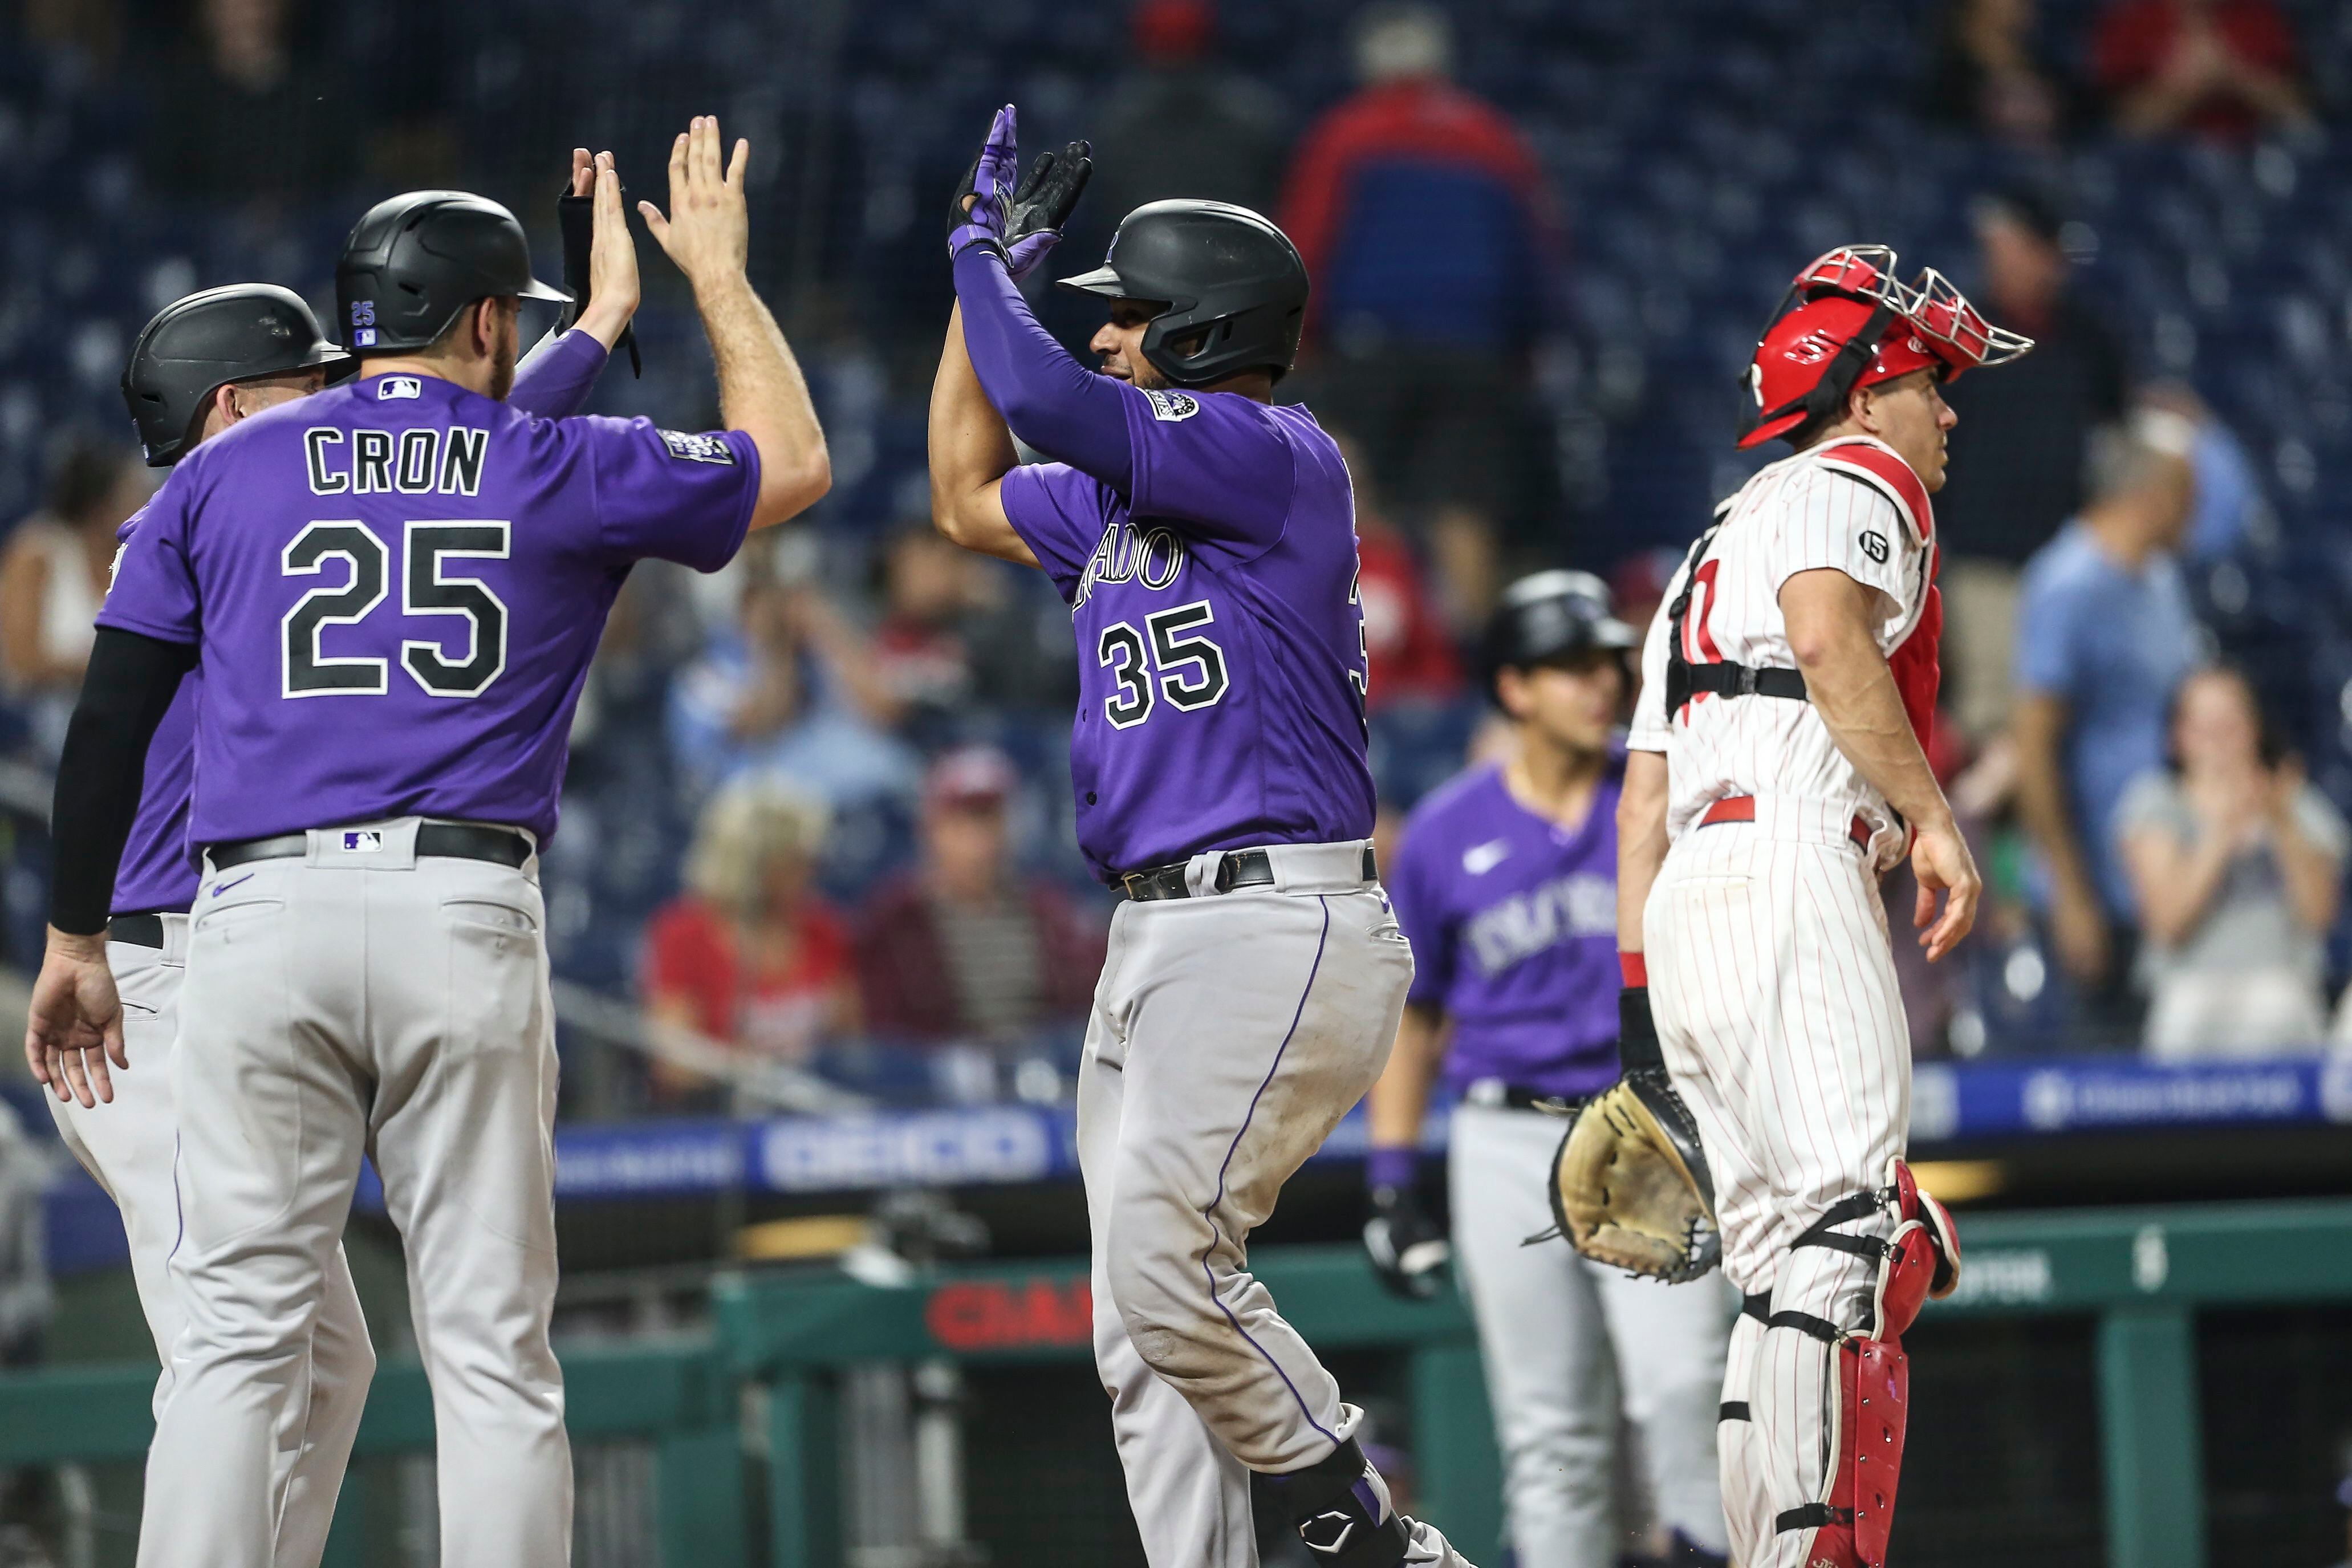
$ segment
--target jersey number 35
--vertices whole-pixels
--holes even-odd
[[[1105,717],[1115,728],[1127,729],[1146,723],[1161,698],[1183,711],[1214,706],[1227,691],[1229,679],[1223,649],[1204,633],[1195,630],[1214,621],[1212,605],[1204,599],[1155,613],[1145,618],[1145,634],[1126,621],[1104,626],[1097,640],[1099,667],[1111,670],[1116,689],[1104,700]]]

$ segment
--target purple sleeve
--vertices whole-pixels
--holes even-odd
[[[1126,402],[1133,478],[1128,490],[1135,514],[1188,522],[1188,532],[1255,554],[1277,543],[1290,515],[1297,477],[1297,459],[1270,407],[1239,394],[1191,393],[1157,389],[1132,393]]]
[[[200,620],[187,535],[190,499],[204,466],[192,456],[176,467],[165,484],[123,531],[112,581],[95,624],[183,645],[196,643]]]
[[[538,418],[565,418],[577,414],[593,389],[608,360],[608,353],[597,340],[584,331],[572,330],[541,342],[518,368],[508,401],[511,405]]]
[[[599,538],[605,550],[622,561],[657,557],[708,573],[717,571],[731,560],[743,541],[759,490],[759,455],[751,437],[740,432],[687,433],[656,428],[649,420],[590,416],[566,421],[561,428],[590,442]]]
[[[1019,467],[1008,472],[1002,481],[1001,500],[1009,521],[1067,602],[1073,602],[1088,563],[1101,541],[1110,499],[1103,483],[1063,463]]]
[[[1429,824],[1408,823],[1400,843],[1395,871],[1386,883],[1398,921],[1412,952],[1414,973],[1406,996],[1409,1003],[1443,1011],[1452,981],[1455,958],[1453,922],[1446,918],[1442,889],[1434,863],[1434,832]]]
[[[985,393],[1015,436],[1035,449],[1125,491],[1129,480],[1131,420],[1123,404],[1140,395],[1076,361],[1039,325],[1000,257],[987,247],[974,246],[956,256],[953,271],[968,353]]]

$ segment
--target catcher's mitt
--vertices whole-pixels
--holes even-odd
[[[1675,1283],[1697,1278],[1716,1267],[1721,1258],[1709,1176],[1688,1111],[1660,1071],[1638,1070],[1578,1108],[1553,1162],[1549,1197],[1559,1229],[1583,1257],[1640,1275]]]

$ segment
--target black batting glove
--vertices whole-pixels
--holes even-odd
[[[591,261],[593,229],[594,195],[574,195],[568,183],[558,197],[557,215],[562,247],[563,288],[573,297],[561,317],[561,330],[570,330],[588,306],[591,296]],[[632,322],[625,329],[615,346],[627,348],[634,376],[642,377],[641,359]],[[624,186],[624,212],[626,208],[625,190]]]
[[[1452,1250],[1444,1226],[1423,1207],[1417,1193],[1410,1187],[1380,1186],[1370,1189],[1371,1216],[1364,1226],[1363,1239],[1369,1258],[1382,1285],[1394,1295],[1410,1300],[1430,1300],[1441,1289]]]

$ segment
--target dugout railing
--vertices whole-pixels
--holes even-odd
[[[880,1362],[951,1361],[975,1366],[1083,1361],[1089,1352],[1090,1298],[1083,1265],[1074,1261],[949,1267],[895,1288],[823,1272],[741,1273],[718,1281],[710,1341],[565,1348],[568,1420],[581,1443],[632,1437],[654,1447],[656,1535],[667,1568],[751,1562],[753,1515],[765,1513],[768,1568],[834,1568],[841,1545],[837,1382],[846,1367]],[[2204,1568],[2207,1554],[2195,1322],[2200,1310],[2352,1301],[2352,1202],[2312,1201],[1961,1216],[1967,1266],[1960,1291],[1928,1317],[2074,1314],[2093,1317],[2108,1568]],[[1454,1298],[1407,1303],[1381,1291],[1354,1246],[1267,1248],[1255,1260],[1258,1273],[1311,1342],[1334,1352],[1380,1347],[1403,1355],[1423,1503],[1475,1561],[1492,1556],[1500,1525],[1498,1468],[1469,1320]],[[148,1438],[152,1369],[127,1366],[0,1375],[0,1467],[138,1459]],[[429,1394],[415,1365],[380,1369],[359,1441],[362,1454],[424,1451],[433,1440]],[[349,1488],[329,1562],[350,1563],[372,1522]],[[766,1508],[749,1507],[752,1449],[764,1451]],[[743,1429],[744,1387],[755,1384],[764,1431]]]

